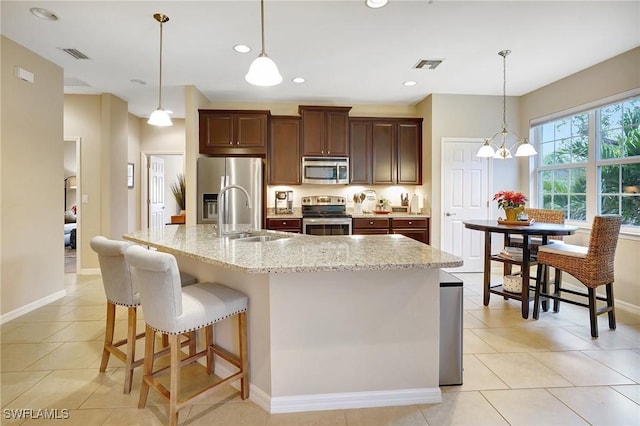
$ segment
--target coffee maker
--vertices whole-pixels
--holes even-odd
[[[293,213],[293,191],[275,191],[275,214],[288,214]]]

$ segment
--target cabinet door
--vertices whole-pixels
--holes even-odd
[[[349,157],[350,163],[350,183],[355,184],[371,184],[371,121],[350,121],[350,134],[349,139],[350,153]]]
[[[301,112],[302,120],[302,156],[325,156],[325,148],[324,144],[325,138],[325,111],[308,110],[304,110]]]
[[[205,114],[200,116],[200,146],[201,150],[213,147],[231,147],[234,143],[234,118],[232,114]]]
[[[392,122],[378,122],[374,121],[372,124],[372,184],[391,184],[395,183],[395,142],[394,131],[395,127]]]
[[[268,158],[267,158],[269,169],[269,183],[273,185],[280,184],[284,185],[291,184],[300,184],[301,173],[300,146],[300,120],[297,118],[284,118],[272,117],[271,124]]]
[[[429,244],[428,231],[424,229],[396,229],[392,230],[392,234],[400,234],[408,237],[425,244]]]
[[[269,218],[267,221],[267,229],[288,232],[301,233],[301,219],[297,218],[287,219],[276,219]]]
[[[346,156],[349,154],[348,141],[348,113],[341,112],[327,111],[325,115],[326,130],[325,151],[326,155],[335,156]]]
[[[397,132],[397,184],[413,184],[418,185],[422,184],[422,170],[421,127],[421,123],[415,122],[399,122]]]
[[[234,144],[240,147],[266,147],[267,123],[267,116],[259,114],[239,114],[235,116],[234,138],[235,136]]]

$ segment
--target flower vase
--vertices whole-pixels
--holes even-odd
[[[510,222],[514,222],[517,221],[518,216],[524,209],[524,205],[520,205],[519,207],[510,209],[505,209],[506,220]]]

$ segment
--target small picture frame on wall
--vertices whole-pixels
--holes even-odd
[[[134,163],[128,163],[127,166],[127,184],[128,188],[133,188],[134,186]]]

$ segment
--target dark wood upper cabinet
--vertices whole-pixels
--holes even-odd
[[[349,119],[350,133],[350,141],[351,183],[358,184],[422,184],[422,119],[416,118],[363,118],[355,117]]]
[[[349,119],[349,140],[350,152],[349,156],[350,164],[350,183],[355,184],[371,184],[371,161],[372,129],[372,124],[370,120]]]
[[[270,122],[270,133],[268,153],[268,168],[269,172],[268,181],[270,185],[295,185],[301,183],[300,131],[300,118],[291,116],[272,116]]]
[[[301,105],[298,110],[302,120],[302,156],[349,156],[348,115],[351,107],[339,107],[307,106]]]
[[[399,121],[397,124],[397,184],[422,184],[422,119],[409,121]]]
[[[396,127],[394,122],[384,122],[374,121],[372,124],[372,168],[373,172],[372,179],[372,184],[392,184],[396,183],[395,174],[396,165],[395,158],[395,133]]]
[[[212,155],[266,155],[267,144],[269,111],[239,110],[199,110],[199,131],[200,153]]]

